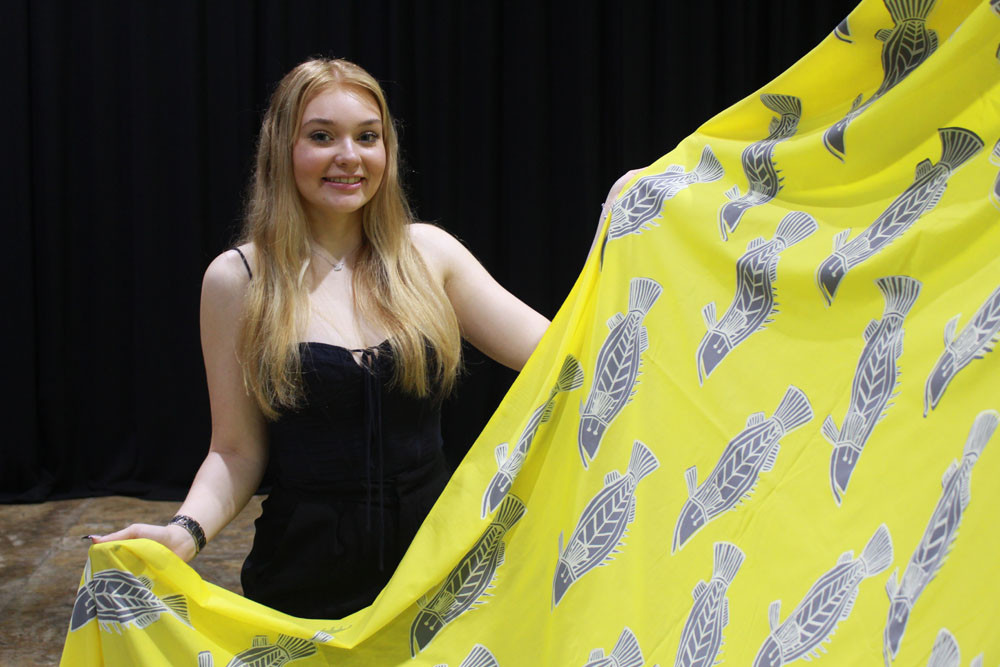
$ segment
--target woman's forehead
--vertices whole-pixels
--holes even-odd
[[[303,108],[302,117],[300,122],[304,125],[310,122],[323,122],[327,124],[369,124],[373,120],[380,123],[382,119],[378,103],[372,93],[358,86],[344,85],[334,85],[325,88],[316,93]]]

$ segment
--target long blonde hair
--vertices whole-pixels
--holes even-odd
[[[246,387],[267,418],[275,419],[283,408],[294,408],[302,399],[301,361],[298,344],[308,313],[308,293],[304,282],[311,256],[307,222],[293,174],[292,150],[299,131],[304,108],[317,94],[336,86],[352,86],[368,92],[377,104],[382,118],[386,165],[381,185],[363,210],[362,244],[356,259],[353,280],[354,304],[361,319],[386,332],[395,362],[394,381],[407,392],[420,396],[445,396],[452,387],[461,364],[461,338],[456,315],[442,287],[433,278],[410,239],[408,225],[414,221],[399,180],[398,137],[380,85],[367,71],[345,60],[313,59],[298,65],[282,79],[273,94],[261,127],[256,164],[241,241],[255,244],[256,270],[247,292],[238,351]]]

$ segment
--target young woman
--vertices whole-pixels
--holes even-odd
[[[273,95],[261,129],[253,187],[242,244],[216,258],[205,272],[201,307],[201,335],[211,403],[212,433],[209,451],[176,517],[166,526],[135,524],[93,542],[149,537],[188,561],[245,506],[269,467],[273,486],[257,522],[253,547],[242,569],[242,584],[247,597],[296,616],[338,619],[371,603],[388,580],[447,479],[441,447],[438,403],[453,385],[460,363],[461,336],[501,364],[521,369],[549,322],[500,286],[459,242],[438,227],[414,222],[399,184],[397,136],[380,86],[367,72],[347,61],[318,59],[304,62],[284,77]]]

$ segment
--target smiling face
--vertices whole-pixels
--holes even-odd
[[[354,222],[360,226],[363,208],[380,188],[386,165],[386,151],[383,141],[383,122],[377,102],[367,91],[353,86],[335,86],[321,91],[305,106],[293,150],[293,168],[296,185],[301,197],[303,208],[311,224]]]

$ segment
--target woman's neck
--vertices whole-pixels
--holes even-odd
[[[361,221],[353,221],[333,222],[325,221],[321,223],[310,222],[311,241],[318,254],[338,262],[352,254],[359,248],[362,242]]]

